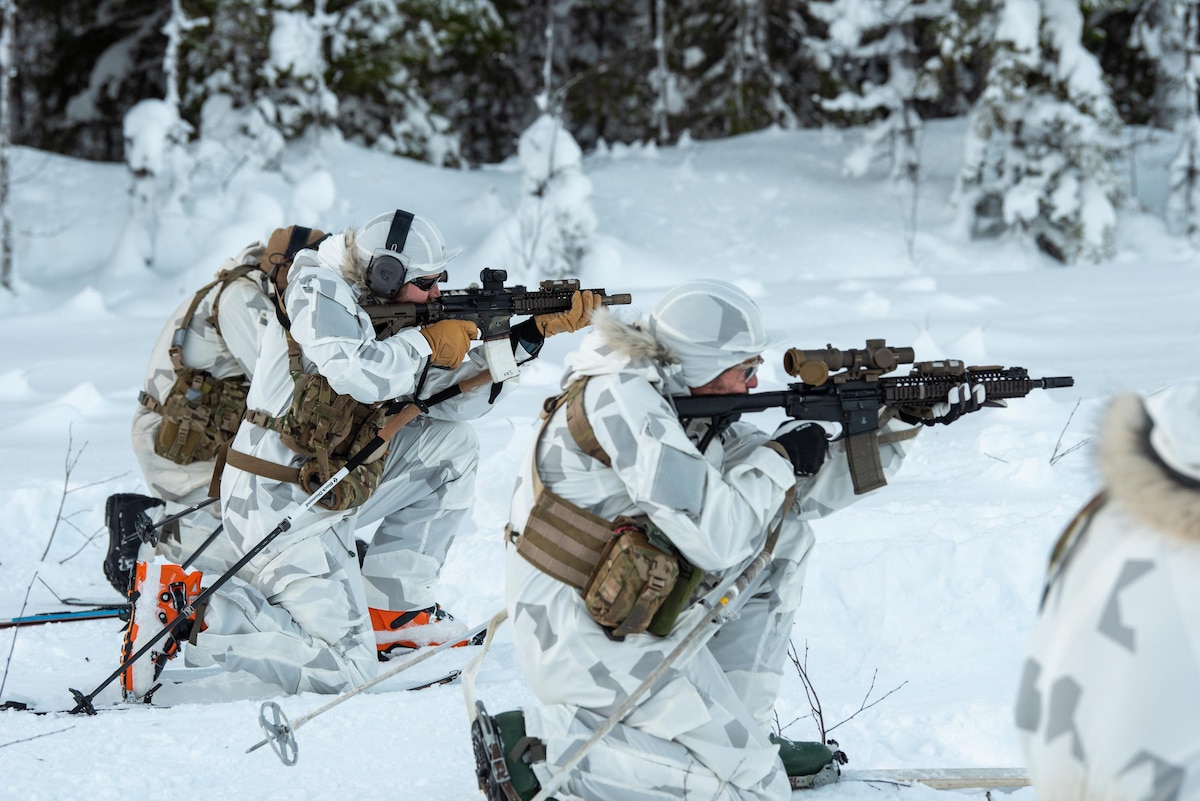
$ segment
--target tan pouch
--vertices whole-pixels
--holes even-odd
[[[185,368],[179,372],[166,400],[158,409],[162,418],[155,441],[155,452],[160,456],[180,465],[215,459],[221,445],[235,435],[246,406],[247,387],[243,382],[218,379],[203,371]]]
[[[627,520],[617,519],[613,536],[602,554],[583,592],[583,598],[591,616],[614,639],[619,640],[628,635],[645,632],[656,613],[674,587],[679,575],[679,565],[677,557],[651,544],[645,532]]]

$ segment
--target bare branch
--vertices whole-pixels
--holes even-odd
[[[3,698],[3,692],[12,658],[14,652],[18,634],[20,630],[19,627],[14,630],[13,637],[7,657],[4,672],[0,679],[0,698]],[[25,595],[18,617],[24,616],[27,605],[29,595],[35,580],[39,578],[36,571],[27,588]]]
[[[1091,441],[1094,437],[1089,437],[1065,450],[1060,453],[1060,448],[1066,432],[1081,402],[1077,400],[1075,406],[1072,410],[1060,434],[1049,462],[1053,466],[1060,460],[1069,454]]]
[[[72,559],[84,550],[89,545],[103,532],[106,530],[105,527],[100,527],[73,553],[59,562],[60,565],[63,564]]]
[[[75,728],[73,725],[61,729],[36,735],[29,737],[0,744],[0,748],[1,748],[29,741],[59,733]]]

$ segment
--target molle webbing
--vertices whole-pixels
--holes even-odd
[[[597,440],[584,411],[583,394],[587,381],[585,377],[573,383],[564,394],[549,400],[543,407],[544,420],[534,443],[533,478],[534,507],[517,543],[517,552],[544,573],[583,592],[613,534],[613,523],[589,512],[564,499],[547,489],[542,481],[537,463],[537,447],[554,412],[565,404],[569,431],[582,451],[611,467],[611,460]]]

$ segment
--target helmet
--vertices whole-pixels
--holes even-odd
[[[1149,443],[1160,459],[1173,470],[1191,479],[1200,481],[1200,380],[1193,379],[1172,386],[1146,399],[1145,406],[1152,423]]]
[[[765,331],[758,307],[746,293],[735,285],[718,280],[702,279],[685,283],[667,292],[649,315],[648,329],[656,340],[674,351],[680,362],[683,380],[689,388],[703,386],[729,368],[761,354],[763,350],[780,344],[784,338],[777,333]]]
[[[367,261],[366,282],[371,292],[381,297],[391,297],[404,284],[423,277],[441,276],[444,281],[445,265],[459,253],[460,249],[447,253],[441,234],[433,224],[424,218],[402,210],[397,210],[376,216],[357,232],[355,243],[360,255]]]

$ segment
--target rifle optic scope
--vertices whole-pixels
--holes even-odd
[[[899,364],[912,364],[915,358],[914,350],[910,347],[889,348],[883,339],[866,340],[866,349],[839,350],[828,345],[826,349],[808,350],[792,348],[785,352],[783,365],[785,371],[791,376],[800,378],[803,382],[812,386],[821,386],[828,377],[830,372],[840,370],[889,372]]]

